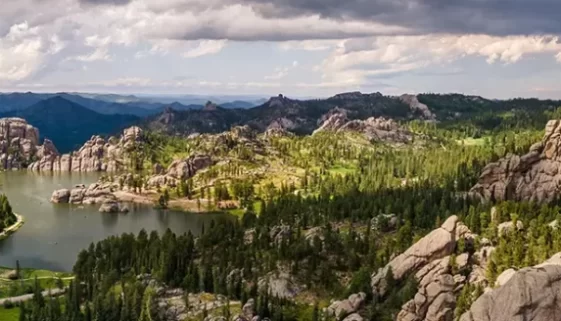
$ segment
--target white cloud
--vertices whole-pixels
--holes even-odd
[[[182,54],[183,57],[188,58],[194,58],[202,56],[215,54],[221,51],[226,45],[226,40],[206,40],[201,42],[194,48],[188,50]]]
[[[266,80],[279,80],[284,78],[288,75],[290,70],[296,69],[299,65],[298,61],[293,61],[291,65],[286,67],[277,67],[271,75],[268,75],[263,78]]]
[[[37,27],[31,28],[26,21],[22,23],[11,26],[8,33],[4,38],[0,38],[0,81],[18,81],[28,77],[41,68],[47,56],[57,54],[65,46],[58,37],[54,36],[49,38],[40,37],[40,28]]]
[[[76,56],[74,59],[78,61],[84,62],[103,61],[111,61],[112,59],[111,55],[109,55],[108,50],[107,48],[101,47],[103,48],[98,48],[93,52],[91,54],[83,55]]]
[[[546,53],[557,54],[559,60],[561,45],[557,37],[547,36],[520,36],[498,37],[483,35],[428,35],[424,36],[406,36],[380,37],[365,39],[354,39],[346,41],[329,56],[317,69],[323,71],[325,79],[347,79],[360,82],[364,77],[383,75],[414,70],[432,65],[441,65],[469,56],[483,57],[489,64],[498,63],[511,64],[517,62],[525,56],[540,53]]]

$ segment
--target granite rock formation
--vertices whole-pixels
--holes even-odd
[[[471,190],[471,194],[484,199],[500,201],[505,200],[525,201],[548,202],[554,200],[561,191],[561,120],[552,120],[547,123],[544,136],[541,142],[533,145],[528,153],[522,156],[514,155],[509,155],[495,162],[488,164],[484,169],[477,184]]]
[[[460,321],[521,321],[525,320],[542,321],[559,320],[561,316],[561,256],[559,252],[546,262],[536,266],[522,269],[516,272],[507,270],[508,276],[504,276],[499,287],[483,295],[473,303],[470,309],[460,317]]]
[[[371,283],[374,296],[384,296],[387,291],[386,284],[387,274],[391,271],[395,280],[402,280],[408,276],[413,275],[418,284],[418,290],[413,299],[405,303],[395,318],[399,321],[453,321],[456,304],[456,297],[466,283],[481,284],[484,288],[487,284],[484,274],[484,270],[479,259],[481,253],[476,252],[472,256],[467,252],[454,256],[456,245],[462,239],[467,245],[476,237],[455,215],[446,220],[442,226],[434,230],[391,261],[384,267],[380,269],[372,276]],[[451,262],[452,258],[456,262]]]
[[[413,139],[413,134],[400,126],[394,120],[381,117],[377,118],[371,117],[365,120],[348,120],[346,111],[340,109],[335,112],[331,111],[321,119],[325,119],[318,129],[314,131],[314,134],[326,131],[339,132],[355,132],[360,133],[370,140],[392,143],[410,143]]]
[[[18,118],[2,118],[0,121],[0,169],[21,169],[26,167],[31,163],[38,159],[49,159],[58,157],[58,152],[50,140],[45,139],[43,145],[39,145],[39,133],[38,129],[27,123],[24,119]]]
[[[172,162],[164,173],[152,176],[147,180],[147,185],[151,187],[164,186],[176,186],[181,180],[185,180],[194,176],[199,171],[209,167],[214,164],[214,163],[211,157],[207,155],[192,155],[190,157]]]
[[[99,136],[94,136],[83,145],[79,150],[69,154],[59,155],[55,152],[54,145],[46,142],[38,155],[38,160],[29,165],[29,169],[34,171],[81,172],[97,172],[102,171],[113,172],[117,172],[125,169],[127,160],[127,152],[134,148],[135,144],[142,144],[142,130],[138,127],[131,127],[124,130],[120,138],[112,137],[105,139]]]

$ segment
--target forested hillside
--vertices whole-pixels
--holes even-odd
[[[470,190],[479,182],[488,164],[516,154],[521,155],[536,148],[548,120],[561,115],[553,102],[521,101],[500,102],[456,95],[419,95],[419,103],[426,105],[438,120],[409,117],[417,112],[385,97],[333,97],[333,106],[308,102],[310,118],[298,121],[301,129],[321,119],[322,130],[309,135],[294,135],[281,122],[259,131],[260,124],[230,127],[245,119],[239,111],[211,110],[191,111],[181,116],[169,110],[169,119],[160,119],[159,124],[190,135],[191,127],[177,127],[205,120],[212,133],[188,136],[167,135],[163,127],[144,131],[127,150],[128,174],[108,173],[101,180],[109,189],[152,198],[158,207],[165,208],[170,204],[195,204],[198,210],[225,213],[198,233],[177,235],[169,231],[162,235],[149,231],[113,237],[93,244],[78,255],[74,270],[76,278],[63,298],[46,299],[39,296],[19,308],[21,320],[114,320],[315,320],[459,320],[480,295],[504,284],[506,277],[502,274],[540,263],[561,250],[561,233],[557,227],[560,204],[557,198],[537,201],[486,199]],[[341,105],[351,99],[364,99],[380,102],[371,109],[354,109],[354,104]],[[390,110],[397,113],[398,122],[362,121]],[[228,112],[240,118],[227,118],[228,124],[212,122]],[[290,102],[289,111],[300,110],[300,103]],[[257,113],[271,107],[263,106],[250,112]],[[184,117],[178,124],[173,117]]]

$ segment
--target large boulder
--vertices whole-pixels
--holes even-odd
[[[70,190],[66,189],[62,189],[54,191],[51,197],[51,202],[54,203],[67,203],[69,202],[70,194],[71,196]]]
[[[508,200],[546,202],[554,200],[561,191],[561,120],[552,120],[547,123],[544,136],[541,142],[533,145],[528,153],[522,156],[514,155],[509,155],[495,162],[488,164],[484,169],[477,183],[471,190],[471,194],[484,199],[497,201]]]
[[[527,320],[538,321],[544,321],[559,320],[561,315],[561,266],[558,254],[549,260],[537,266],[523,269],[511,274],[506,283],[492,291],[486,293],[474,302],[469,310],[461,316],[460,321],[523,321]]]
[[[348,316],[356,312],[361,308],[365,301],[366,297],[366,293],[359,293],[357,294],[353,294],[347,299],[339,301],[333,301],[327,309],[328,314],[335,317],[336,319],[340,319],[344,317]]]
[[[270,273],[263,277],[258,280],[258,288],[262,291],[268,292],[271,296],[283,299],[292,299],[301,292],[301,288],[296,282],[290,274],[286,272],[279,272],[277,273]]]
[[[386,276],[391,268],[395,280],[400,280],[408,274],[419,269],[432,261],[448,256],[453,253],[456,244],[455,231],[458,220],[457,216],[450,216],[441,227],[434,230],[387,264],[384,268],[379,269],[372,277],[371,284],[375,294],[382,295],[386,294]]]

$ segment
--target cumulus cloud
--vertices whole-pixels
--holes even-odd
[[[24,23],[13,25],[5,37],[0,39],[0,82],[4,81],[18,81],[28,77],[41,68],[46,56],[54,55],[61,51],[65,45],[56,35],[49,38],[44,38],[40,36],[40,27],[31,28],[25,21]]]
[[[226,45],[226,40],[206,40],[200,42],[197,46],[184,52],[182,56],[186,58],[194,58],[207,55],[215,54],[221,51]]]
[[[561,25],[558,20],[561,4],[559,0],[369,0],[165,0],[5,0],[0,11],[0,83],[29,83],[30,78],[64,66],[60,63],[70,61],[82,65],[97,61],[116,61],[116,47],[134,47],[136,59],[152,55],[167,55],[172,53],[185,58],[194,58],[218,53],[228,46],[228,42],[276,42],[275,46],[284,51],[317,51],[317,55],[329,55],[316,69],[323,74],[323,86],[357,86],[374,77],[414,71],[433,65],[441,65],[466,57],[479,57],[490,63],[513,64],[530,55],[547,53],[561,63],[561,45],[557,35],[561,35]],[[286,77],[296,65],[276,67],[264,80],[280,80]],[[140,86],[143,82],[128,82]]]
[[[271,17],[290,17],[306,15],[318,15],[326,18],[368,21],[375,21],[386,24],[397,25],[415,30],[421,33],[481,33],[497,35],[513,35],[541,33],[561,34],[558,14],[561,10],[561,2],[556,0],[440,0],[397,0],[393,1],[381,0],[349,0],[345,1],[335,0],[236,0],[239,2],[251,4],[257,11],[263,15]]]
[[[425,36],[409,36],[379,37],[368,39],[355,39],[346,41],[318,66],[318,70],[324,71],[324,78],[346,78],[358,81],[368,76],[379,76],[415,70],[429,66],[446,64],[468,56],[476,56],[484,58],[489,64],[498,63],[510,64],[518,61],[527,55],[542,53],[549,53],[557,57],[561,56],[561,43],[557,37],[545,36],[511,36],[503,37],[484,35],[427,35]]]

